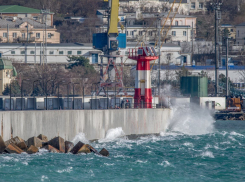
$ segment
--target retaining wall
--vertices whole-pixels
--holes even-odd
[[[85,133],[87,139],[100,139],[105,137],[107,130],[121,126],[126,135],[135,134],[145,134],[158,133],[166,129],[168,120],[171,115],[171,109],[121,109],[119,110],[66,110],[34,111],[0,111],[0,122],[1,126],[0,135],[2,135],[4,140],[10,139],[12,131],[13,137],[18,136],[26,140],[31,137],[41,134],[45,135],[50,139],[56,136],[60,136],[67,140],[71,140],[80,132]]]

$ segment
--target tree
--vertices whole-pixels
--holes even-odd
[[[72,68],[78,66],[82,66],[85,70],[85,72],[86,74],[93,73],[95,72],[94,66],[89,63],[89,59],[82,56],[69,56],[68,58],[68,62],[70,62],[69,68]]]

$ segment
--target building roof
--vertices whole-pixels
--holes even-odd
[[[0,70],[7,69],[13,69],[13,66],[11,61],[6,59],[2,59],[1,57],[0,62]]]
[[[245,26],[245,22],[242,23],[235,26]]]
[[[7,28],[8,25],[10,29],[11,28],[19,28],[20,25],[26,22],[29,22],[27,23],[33,26],[33,27],[38,29],[39,28],[45,28],[45,24],[39,23],[41,22],[36,21],[33,19],[28,18],[24,18],[14,17],[16,19],[13,19],[13,17],[7,17],[3,18],[4,17],[0,18],[0,27],[3,28]],[[52,28],[54,27],[48,26],[47,27],[48,29]]]
[[[26,7],[15,5],[2,5],[4,6],[0,6],[0,13],[16,13],[20,14],[24,13],[22,14],[29,13],[33,13],[40,14],[41,12],[40,10]]]

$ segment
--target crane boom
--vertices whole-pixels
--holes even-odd
[[[118,36],[118,21],[119,5],[119,0],[111,0],[111,6],[110,21],[108,33],[108,35],[113,34],[117,34]]]

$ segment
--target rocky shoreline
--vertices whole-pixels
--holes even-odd
[[[4,141],[0,134],[0,154],[20,154],[24,152],[28,154],[34,154],[39,152],[39,149],[45,149],[49,151],[51,153],[65,153],[80,154],[82,153],[87,154],[92,152],[96,154],[97,155],[108,157],[109,156],[109,152],[104,148],[99,152],[90,145],[88,144],[84,144],[84,143],[80,141],[75,145],[71,142],[70,141],[66,141],[61,137],[56,137],[50,140],[44,135],[40,134],[39,136],[35,137],[35,136],[30,138],[26,141],[21,138],[17,136],[8,140],[4,142]]]
[[[215,113],[214,115],[214,119],[217,120],[245,120],[245,114],[242,112],[231,112],[227,113]]]

